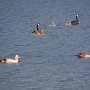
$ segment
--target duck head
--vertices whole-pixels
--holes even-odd
[[[15,56],[15,60],[19,60],[17,59],[21,58],[18,54]]]

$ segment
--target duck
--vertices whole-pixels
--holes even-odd
[[[54,21],[50,23],[52,24],[49,25],[49,27],[56,27],[56,25]]]
[[[80,58],[90,58],[90,54],[86,54],[80,53],[77,55],[75,56],[78,56]]]
[[[21,58],[18,54],[14,56],[16,57],[14,58],[0,58],[0,63],[18,63],[20,61],[17,59]]]
[[[40,24],[39,22],[37,25],[36,23],[36,29],[31,33],[34,35],[43,35],[44,34],[43,30],[39,28]]]
[[[79,16],[77,13],[76,18],[76,20],[71,21],[70,19],[70,21],[65,23],[65,25],[78,25],[79,23],[79,18],[78,20]]]

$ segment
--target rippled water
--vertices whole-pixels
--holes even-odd
[[[14,57],[18,52],[22,58],[21,57],[21,62],[17,64],[0,64],[0,90],[90,90],[90,59],[79,59],[73,55],[80,53],[90,53],[90,21],[89,23],[90,17],[90,0],[38,0],[0,0],[0,57]],[[33,36],[32,33],[33,30],[40,21],[41,26],[44,30],[45,34],[44,36]],[[64,24],[65,22],[70,20],[74,20],[76,14],[79,14],[80,21],[80,25],[76,26],[65,26]],[[55,28],[50,28],[48,25],[53,21],[55,21],[57,25]]]

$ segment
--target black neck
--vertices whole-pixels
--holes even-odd
[[[39,29],[39,27],[37,23],[36,27],[38,31]]]
[[[76,16],[76,21],[80,21],[78,19],[78,16]]]

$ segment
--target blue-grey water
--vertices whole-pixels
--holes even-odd
[[[90,0],[0,0],[0,57],[13,57],[17,54],[21,55],[20,63],[16,64],[0,64],[0,90],[90,90],[90,58],[82,59],[77,58],[75,55],[79,53],[86,53],[90,54]],[[41,23],[41,27],[44,29],[45,35],[41,36],[34,36],[33,37],[32,32],[36,26],[37,23]],[[75,17],[77,13],[79,16],[80,24],[76,26],[65,26],[64,23],[70,20],[75,20]],[[54,28],[52,28],[48,26],[52,21],[55,21],[57,26]]]

